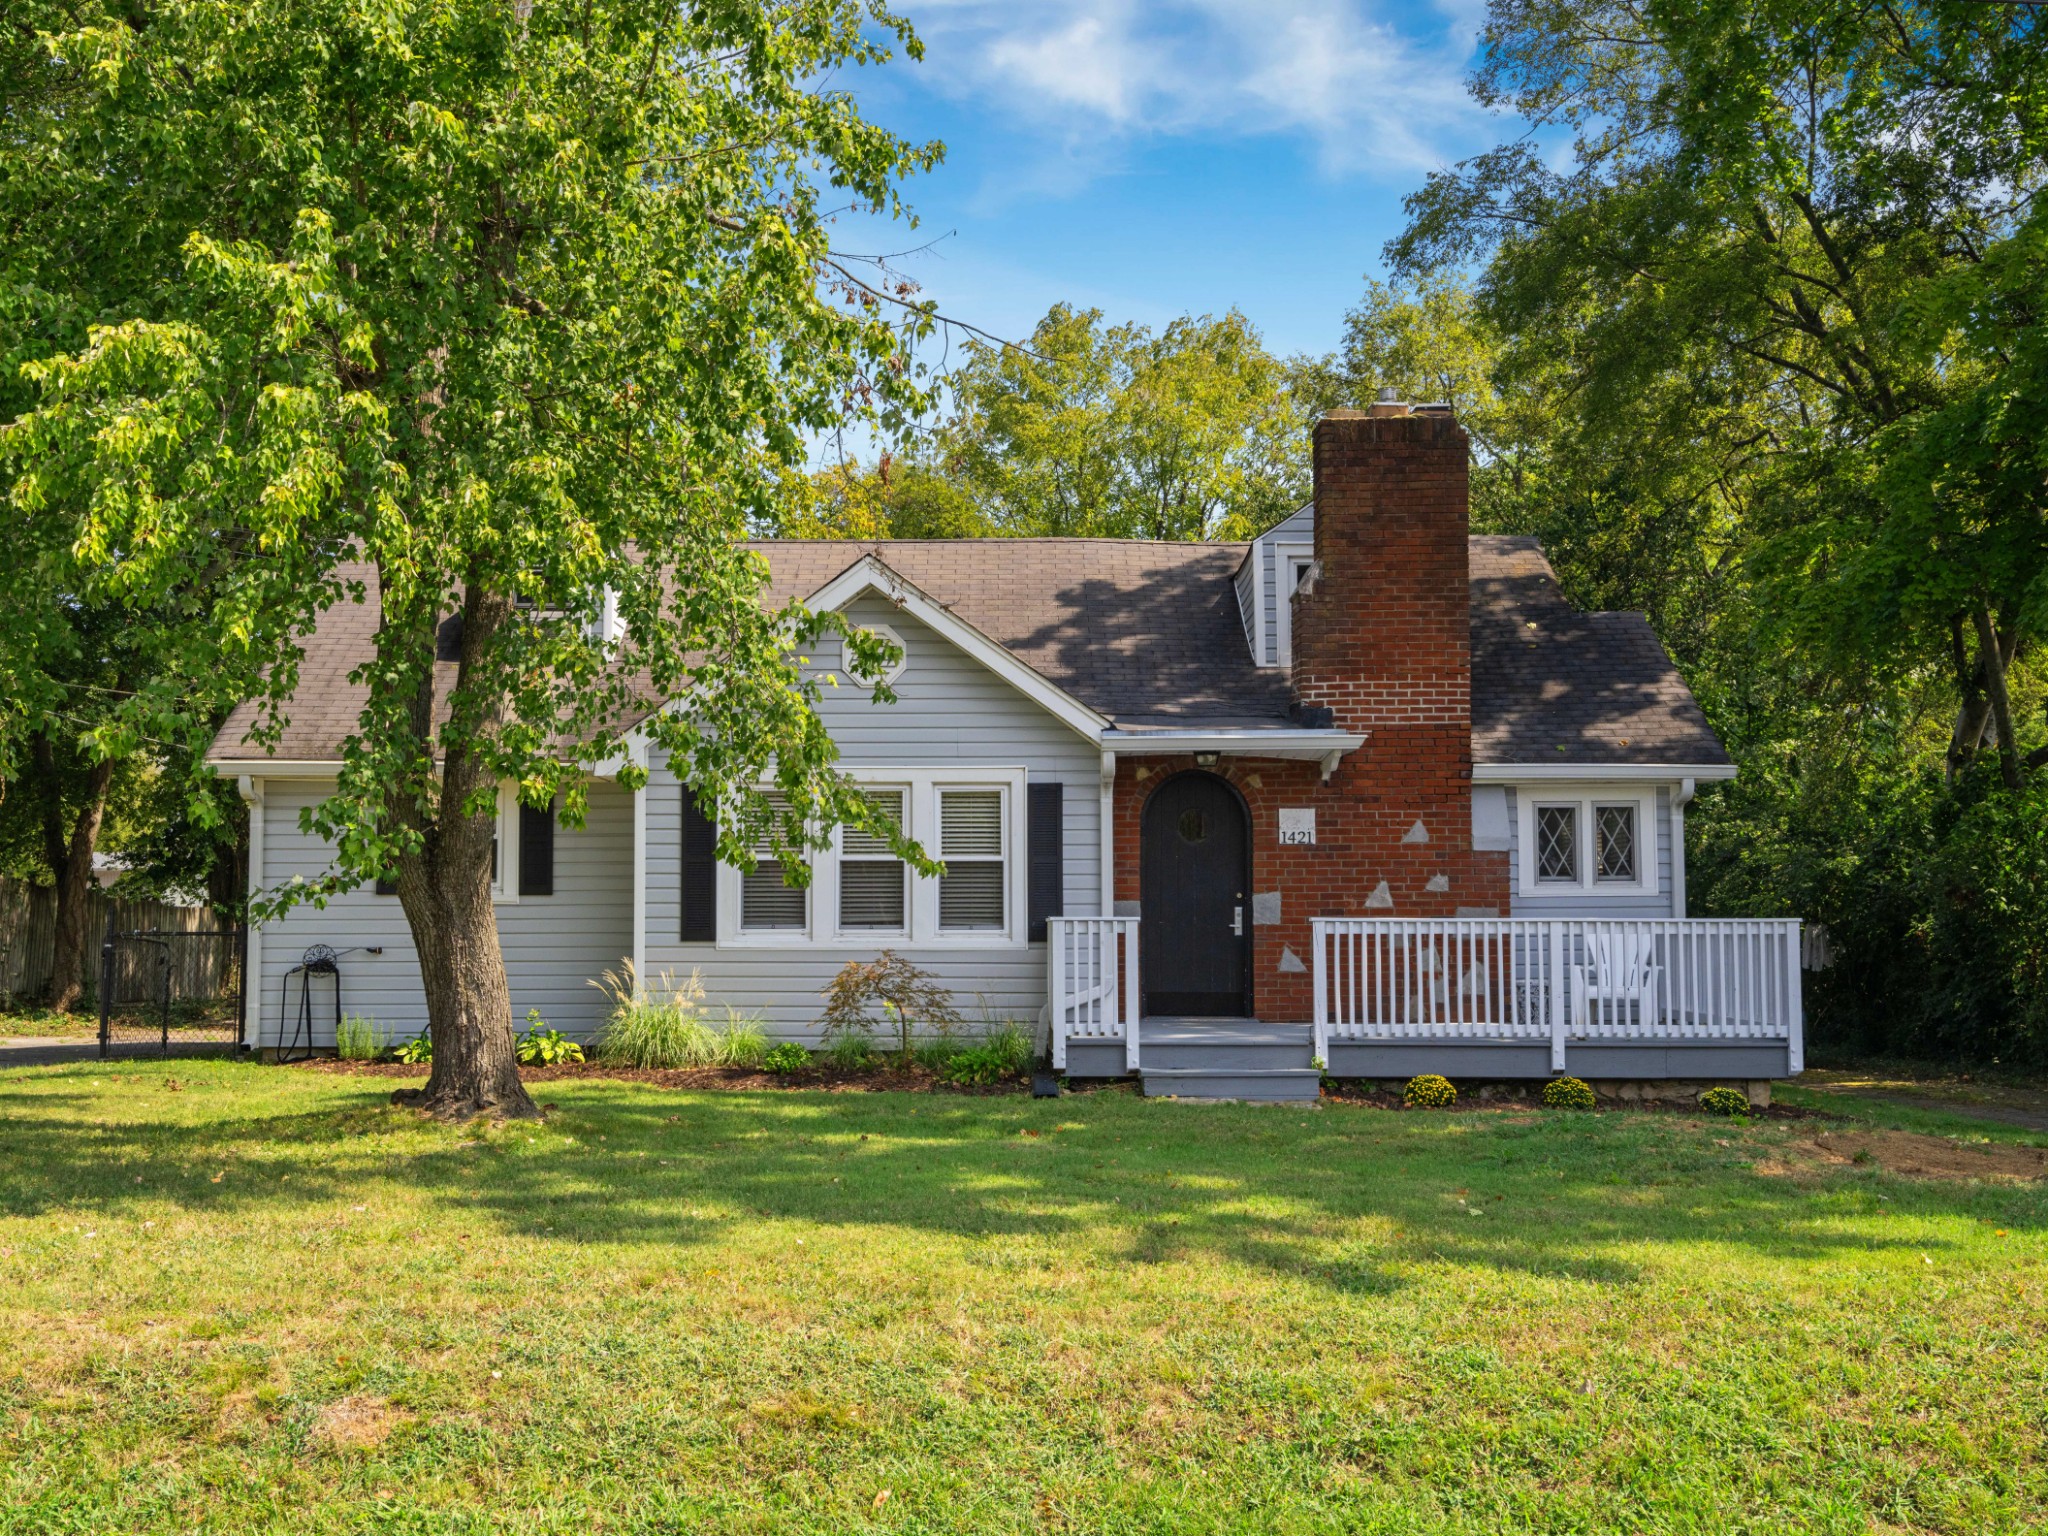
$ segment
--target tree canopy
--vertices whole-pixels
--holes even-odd
[[[9,303],[43,315],[26,376],[39,393],[6,430],[16,520],[76,560],[94,599],[119,601],[176,684],[138,693],[121,711],[122,728],[189,743],[236,697],[264,701],[256,740],[277,741],[297,686],[304,639],[322,611],[377,589],[382,617],[334,792],[309,818],[339,851],[333,882],[277,897],[312,897],[389,873],[418,941],[436,1044],[428,1102],[451,1111],[528,1108],[511,1068],[509,1008],[487,887],[498,786],[580,819],[593,768],[621,760],[629,721],[665,699],[644,730],[719,815],[720,853],[743,864],[762,839],[791,850],[876,813],[842,781],[797,656],[829,618],[761,606],[762,564],[740,546],[748,527],[776,521],[809,435],[864,414],[886,427],[922,400],[906,348],[929,318],[907,289],[832,255],[829,218],[839,205],[902,215],[897,186],[937,155],[865,121],[833,72],[879,65],[917,40],[878,0],[574,0],[189,0],[170,6],[48,5],[4,151],[17,220],[30,201],[66,211],[10,269]],[[80,297],[46,295],[47,274],[81,258],[116,270]],[[436,692],[435,659],[452,635],[455,679]],[[780,812],[754,788],[767,777],[783,792]]]
[[[2048,676],[2038,651],[2048,613],[2048,442],[2041,389],[2048,59],[2037,11],[1970,0],[1802,5],[1694,0],[1644,9],[1622,0],[1493,0],[1475,94],[1572,138],[1562,157],[1526,137],[1431,178],[1389,253],[1407,280],[1469,285],[1492,390],[1514,413],[1521,474],[1486,510],[1494,525],[1539,534],[1580,602],[1649,609],[1745,772],[1697,817],[1696,898],[1716,910],[1793,911],[1826,922],[1844,957],[1823,988],[1860,1027],[1898,1022],[1892,1043],[1991,1054],[2024,1039],[2048,1053],[2046,908],[2023,897],[2041,864],[2032,825],[2048,812]]]

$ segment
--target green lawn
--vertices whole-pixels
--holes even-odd
[[[628,1532],[1099,1531],[1985,1532],[2031,1528],[2048,1513],[2048,1193],[2037,1183],[1908,1180],[1876,1162],[1821,1165],[1806,1153],[1814,1121],[1738,1126],[1666,1115],[1198,1107],[1103,1094],[1058,1100],[847,1094],[683,1094],[608,1082],[547,1083],[548,1125],[463,1132],[386,1107],[391,1081],[230,1063],[35,1068],[0,1074],[0,1531]],[[1859,1105],[1861,1124],[1955,1134],[1965,1123]],[[1953,1158],[2041,1143],[2023,1132],[1972,1126]]]

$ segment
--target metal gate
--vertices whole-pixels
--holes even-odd
[[[99,1043],[101,1057],[139,1052],[164,1054],[231,1051],[243,1044],[245,929],[238,927],[190,931],[152,930],[108,931],[103,939],[99,983]]]

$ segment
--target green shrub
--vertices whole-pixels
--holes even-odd
[[[375,1060],[383,1054],[388,1044],[386,1032],[371,1018],[354,1014],[344,1014],[337,1023],[336,1036],[337,1056],[344,1060],[361,1061]]]
[[[1456,1102],[1458,1092],[1449,1080],[1439,1074],[1422,1074],[1410,1080],[1403,1091],[1403,1102],[1409,1108],[1448,1108]]]
[[[528,1028],[517,1037],[515,1044],[517,1059],[521,1064],[546,1066],[581,1062],[586,1058],[582,1046],[546,1024],[536,1008],[528,1011]]]
[[[1732,1117],[1745,1117],[1751,1112],[1751,1105],[1745,1094],[1731,1087],[1718,1086],[1707,1090],[1699,1096],[1698,1104],[1700,1109],[1710,1114]]]
[[[825,1061],[833,1068],[844,1071],[861,1071],[870,1069],[878,1063],[879,1056],[871,1039],[858,1034],[843,1033],[832,1039],[824,1054]]]
[[[971,1047],[954,1051],[938,1069],[942,1080],[967,1086],[986,1087],[1008,1079],[1020,1078],[1029,1072],[1035,1055],[1033,1035],[1013,1021],[1005,1021],[994,1026]]]
[[[402,1063],[414,1065],[431,1063],[433,1051],[430,1029],[424,1027],[416,1037],[398,1046],[394,1053],[395,1059]]]
[[[810,1065],[810,1053],[803,1047],[793,1042],[784,1041],[768,1047],[761,1059],[760,1065],[768,1071],[781,1076],[791,1075]]]
[[[1566,1076],[1552,1080],[1546,1084],[1542,1092],[1542,1102],[1548,1108],[1573,1110],[1590,1110],[1597,1107],[1597,1097],[1593,1089],[1581,1079],[1573,1076]]]

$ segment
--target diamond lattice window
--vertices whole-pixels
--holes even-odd
[[[1577,806],[1537,806],[1535,814],[1537,879],[1548,882],[1577,882],[1579,877],[1576,839],[1577,829]]]
[[[1631,805],[1597,806],[1594,811],[1596,869],[1599,880],[1630,881],[1637,880],[1637,847],[1636,808]]]

